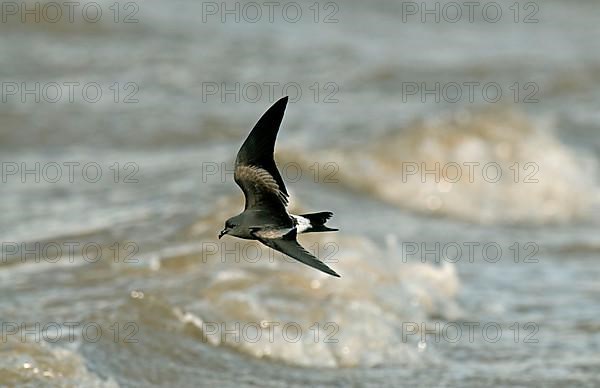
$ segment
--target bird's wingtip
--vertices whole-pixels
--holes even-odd
[[[328,267],[327,269],[329,270],[325,271],[322,272],[325,272],[330,275],[338,278],[341,278],[341,275],[340,275],[332,269]]]
[[[280,105],[287,106],[288,100],[289,100],[289,96],[285,96],[277,100],[274,105]]]
[[[279,114],[283,116],[283,111],[284,113],[287,106],[289,97],[288,96],[284,96],[273,103],[269,109],[263,115],[263,117],[275,114],[275,116]],[[283,117],[279,118],[277,125],[281,122],[282,118]]]

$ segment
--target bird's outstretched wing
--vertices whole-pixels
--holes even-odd
[[[266,238],[269,232],[261,234],[260,230],[254,233],[260,242],[305,264],[335,277],[339,277],[341,276],[317,258],[308,252],[297,242],[296,238],[297,234],[296,229],[292,229],[290,232],[283,236],[278,238]]]
[[[234,176],[235,181],[245,194],[245,209],[258,208],[278,213],[284,212],[288,202],[288,194],[282,178],[276,166],[273,155],[276,138],[286,108],[288,97],[283,97],[270,107],[263,115],[256,124],[239,150],[236,158]]]

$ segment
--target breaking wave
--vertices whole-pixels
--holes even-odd
[[[536,224],[567,222],[584,218],[597,203],[600,197],[596,180],[596,165],[593,159],[582,155],[560,142],[548,127],[548,123],[535,122],[518,113],[492,110],[476,112],[463,111],[414,124],[405,130],[393,132],[375,144],[359,149],[338,149],[322,151],[305,157],[285,151],[286,159],[299,161],[308,165],[316,160],[339,163],[339,183],[368,193],[397,206],[425,214],[447,216],[480,223],[513,223]]]

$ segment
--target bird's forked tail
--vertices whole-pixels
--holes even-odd
[[[335,228],[330,228],[325,225],[328,219],[329,219],[333,216],[333,212],[317,212],[319,213],[302,214],[300,216],[310,221],[310,225],[307,229],[303,231],[304,233],[313,232],[339,231]]]

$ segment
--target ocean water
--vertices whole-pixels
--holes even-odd
[[[454,23],[451,2],[440,2],[440,22],[404,1],[285,2],[276,6],[271,20],[264,4],[259,19],[252,3],[175,1],[95,2],[85,18],[77,7],[71,22],[65,14],[57,22],[48,2],[21,21],[22,7],[36,8],[32,0],[4,8],[0,25],[0,156],[2,179],[0,186],[0,387],[261,386],[592,387],[600,385],[600,226],[599,222],[600,96],[599,5],[592,1],[497,2],[482,15],[483,2],[470,21],[466,12]],[[287,93],[290,99],[275,154],[291,197],[292,212],[333,211],[336,215],[328,222],[340,232],[301,236],[301,243],[343,276],[338,280],[298,264],[255,243],[216,237],[225,220],[241,210],[244,200],[231,175],[235,153],[254,123],[273,101]],[[492,23],[497,6],[503,13]],[[91,23],[98,8],[103,16]]]

